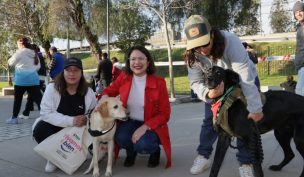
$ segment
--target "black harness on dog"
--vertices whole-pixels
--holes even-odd
[[[107,130],[102,131],[94,130],[91,129],[91,124],[90,122],[91,114],[93,110],[89,111],[86,115],[87,115],[88,122],[89,120],[89,125],[88,132],[89,132],[91,136],[95,137],[104,135],[109,132],[114,128],[116,124],[114,120],[114,122],[111,128]]]
[[[229,88],[225,93],[216,103],[212,104],[213,118],[213,125],[215,130],[218,131],[219,127],[221,127],[226,133],[232,137],[236,137],[241,138],[241,137],[234,133],[231,129],[228,122],[228,109],[232,106],[233,102],[239,99],[240,100],[244,102],[245,105],[246,103],[246,101],[244,96],[242,93],[240,88],[232,86],[232,87]],[[213,109],[216,107],[218,109]]]

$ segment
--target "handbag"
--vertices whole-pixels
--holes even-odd
[[[82,164],[86,159],[88,152],[87,148],[91,141],[88,135],[86,126],[81,127],[68,127],[64,128],[60,131],[50,136],[43,141],[33,149],[40,155],[51,162],[66,173],[72,175]]]

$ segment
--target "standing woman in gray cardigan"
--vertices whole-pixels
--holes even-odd
[[[187,39],[187,50],[185,54],[185,59],[188,66],[188,76],[191,88],[197,94],[199,98],[205,102],[205,116],[201,130],[200,137],[200,144],[197,149],[198,155],[194,161],[194,163],[190,170],[190,174],[199,174],[209,167],[209,157],[213,150],[212,146],[216,139],[217,135],[212,126],[212,113],[210,104],[213,100],[215,98],[223,94],[224,88],[224,84],[223,82],[214,89],[209,90],[203,83],[203,72],[214,65],[220,66],[220,67],[232,69],[240,75],[240,85],[247,102],[247,108],[249,112],[248,118],[258,121],[263,117],[262,109],[262,105],[258,89],[254,82],[257,75],[254,64],[250,59],[239,38],[235,35],[228,32],[215,29],[211,27],[207,19],[198,15],[194,15],[189,17],[185,23],[185,31]],[[238,139],[237,143],[240,151],[237,154],[237,158],[240,163],[239,173],[241,177],[253,176],[253,172],[251,159],[248,150],[243,147],[241,140]]]

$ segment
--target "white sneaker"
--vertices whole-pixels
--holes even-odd
[[[26,119],[24,120],[29,119],[29,116],[26,116],[22,114],[17,116],[19,117],[18,118],[22,119]]]
[[[210,167],[210,163],[209,159],[207,159],[203,156],[202,155],[198,155],[195,159],[193,164],[190,170],[190,173],[194,175],[201,173],[205,170],[209,168]]]
[[[47,163],[45,167],[45,172],[50,173],[54,172],[57,168],[54,164],[49,161],[47,161]]]
[[[253,172],[253,166],[250,164],[244,164],[239,167],[239,171],[240,177],[254,177]]]

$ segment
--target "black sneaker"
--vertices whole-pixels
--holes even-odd
[[[160,147],[157,151],[151,154],[148,161],[148,165],[147,166],[151,168],[154,168],[158,166],[160,161]]]
[[[134,165],[137,153],[132,154],[134,155],[127,155],[127,156],[124,162],[124,166],[126,167],[130,167]]]

